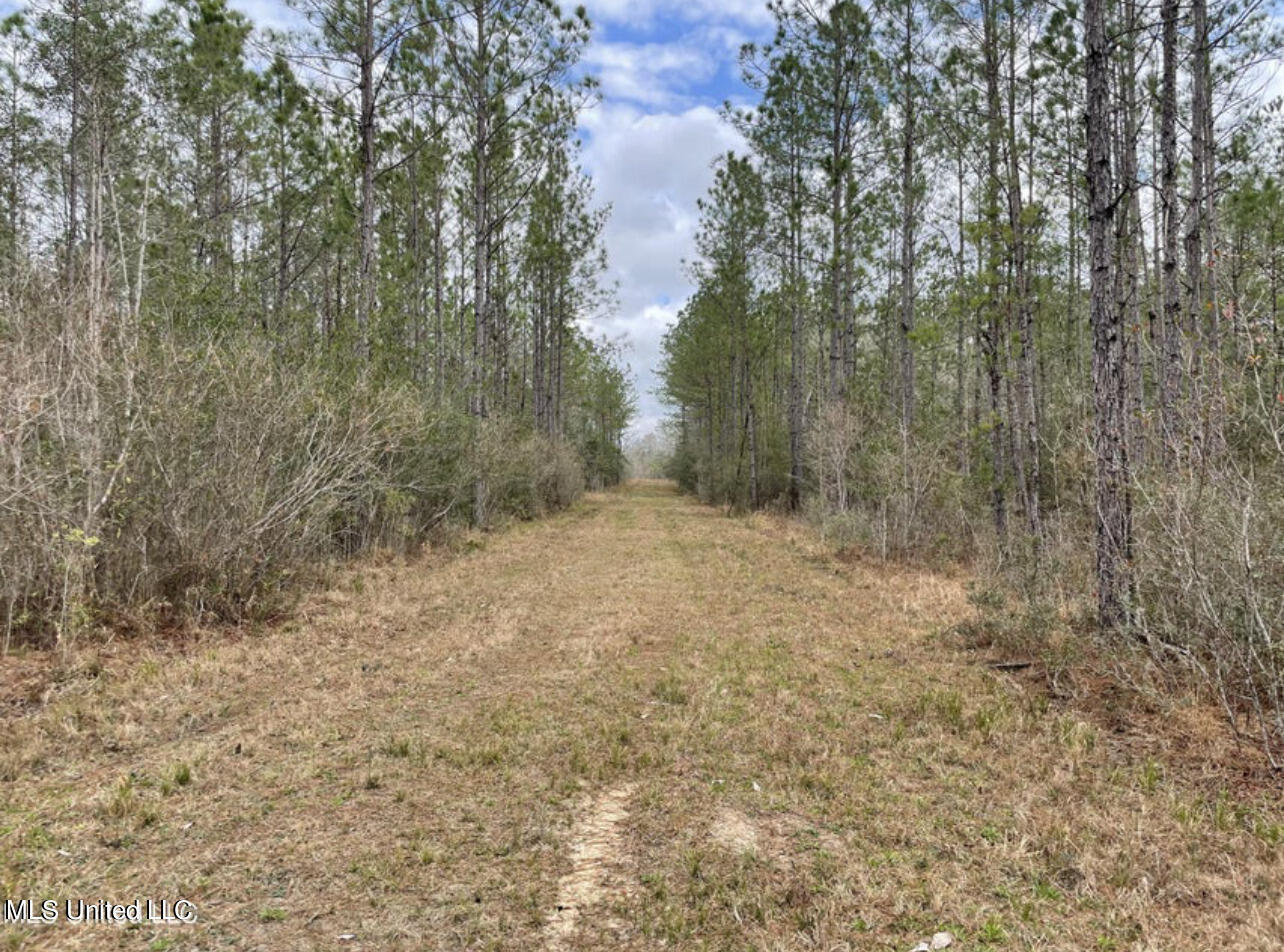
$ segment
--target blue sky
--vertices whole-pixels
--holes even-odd
[[[602,81],[603,101],[583,117],[585,142],[584,165],[595,181],[599,199],[614,208],[606,233],[612,280],[618,287],[618,311],[612,316],[593,321],[596,331],[628,340],[627,357],[636,381],[640,410],[632,431],[639,435],[654,429],[665,413],[654,394],[661,336],[692,291],[682,263],[692,256],[698,201],[712,181],[712,164],[719,155],[742,145],[739,135],[719,115],[724,100],[743,101],[750,91],[740,82],[736,55],[743,42],[770,39],[773,26],[764,0],[599,0],[586,4],[596,29],[586,64]]]

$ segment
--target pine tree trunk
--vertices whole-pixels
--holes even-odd
[[[900,374],[899,382],[901,427],[906,435],[911,429],[915,414],[915,358],[912,341],[915,318],[915,166],[916,132],[915,99],[912,87],[913,25],[913,10],[910,4],[905,11],[905,28],[902,53],[904,57],[903,94],[903,118],[901,152],[901,213],[899,354]]]
[[[996,0],[987,0],[982,5],[984,61],[986,92],[986,185],[984,197],[986,229],[985,256],[980,265],[987,291],[984,316],[980,328],[981,351],[988,385],[991,456],[991,502],[997,542],[1001,559],[1006,559],[1008,550],[1006,485],[1007,443],[1003,393],[1004,377],[1000,360],[1004,349],[999,288],[999,272],[1003,257],[1003,237],[999,217],[1000,147],[1002,119],[998,82],[999,72]]]
[[[955,346],[956,352],[954,414],[959,434],[966,434],[969,426],[966,414],[965,340],[968,309],[960,305],[958,309]],[[957,215],[956,222],[958,249],[955,259],[955,276],[957,288],[965,288],[965,250],[966,246],[964,154],[960,143],[956,153],[956,181]],[[961,437],[958,441],[959,469],[966,474],[969,470],[968,463],[970,456],[967,439]]]
[[[1160,380],[1160,402],[1163,458],[1168,465],[1175,460],[1182,435],[1178,416],[1182,388],[1181,303],[1178,269],[1179,226],[1180,220],[1177,192],[1177,22],[1179,14],[1178,0],[1163,0],[1161,8],[1162,34],[1162,76],[1160,110],[1160,202],[1163,225],[1162,310],[1160,332],[1163,353]]]
[[[1202,376],[1204,368],[1204,342],[1207,337],[1206,321],[1207,281],[1204,265],[1204,208],[1208,147],[1206,139],[1207,84],[1206,77],[1208,62],[1207,37],[1208,33],[1206,0],[1192,0],[1192,19],[1193,35],[1191,90],[1191,184],[1186,220],[1185,249],[1188,293],[1187,302],[1187,332],[1192,350],[1191,408],[1202,408],[1206,395]],[[1191,425],[1188,435],[1194,442],[1193,448],[1197,457],[1202,457],[1203,433],[1199,426]]]
[[[445,376],[444,281],[444,273],[446,251],[443,239],[444,226],[443,217],[444,187],[440,178],[434,183],[433,202],[433,299],[434,323],[434,384],[437,404],[439,409],[444,402]]]
[[[375,0],[363,0],[360,43],[360,113],[359,118],[361,189],[359,233],[359,259],[357,321],[357,351],[361,359],[368,359],[370,352],[370,325],[375,300],[374,250],[375,102],[374,81],[374,36]]]
[[[803,231],[801,217],[802,211],[800,158],[796,144],[791,141],[789,163],[790,188],[789,231],[790,364],[789,385],[789,440],[790,458],[789,507],[796,510],[800,507],[802,480],[803,400],[804,354],[803,349],[802,262]]]
[[[71,48],[69,52],[69,82],[71,86],[71,102],[67,150],[67,185],[66,194],[67,223],[64,268],[65,289],[69,302],[74,293],[76,276],[75,269],[76,246],[78,241],[79,156],[82,115],[81,89],[80,34],[83,28],[81,22],[81,6],[79,0],[73,0],[71,16]]]
[[[1035,346],[1024,207],[1022,203],[1019,149],[1016,127],[1016,38],[1015,23],[1009,23],[1007,146],[1007,185],[1013,280],[1019,342],[1017,358],[1017,406],[1012,418],[1014,428],[1020,426],[1013,458],[1028,528],[1036,553],[1040,547],[1043,533],[1039,494],[1039,441],[1035,383]]]
[[[830,203],[832,256],[830,280],[830,309],[829,394],[831,399],[837,399],[841,392],[841,371],[844,359],[843,348],[844,315],[843,296],[843,275],[844,263],[842,213],[842,188],[836,169],[831,187]],[[838,141],[837,120],[835,120],[834,141],[831,153],[831,160],[836,167],[840,160]]]
[[[1099,624],[1109,632],[1126,626],[1130,620],[1130,597],[1131,516],[1129,494],[1129,471],[1125,433],[1125,373],[1120,313],[1114,302],[1111,238],[1116,205],[1110,155],[1111,122],[1109,61],[1106,33],[1105,0],[1086,0],[1084,11],[1086,57],[1089,230],[1091,273],[1091,324],[1093,332],[1094,449],[1096,460],[1097,553],[1096,558]]]
[[[1120,173],[1123,195],[1120,205],[1123,224],[1120,230],[1123,237],[1119,261],[1122,270],[1124,308],[1122,312],[1127,401],[1125,420],[1129,460],[1140,459],[1141,451],[1139,436],[1143,413],[1144,377],[1142,370],[1140,349],[1143,239],[1138,177],[1138,136],[1139,114],[1137,96],[1135,48],[1138,25],[1136,0],[1125,0],[1125,36],[1122,41],[1123,55],[1119,77],[1122,94],[1122,113],[1120,151]]]
[[[489,137],[489,107],[485,61],[487,51],[486,0],[477,0],[474,6],[476,37],[476,57],[472,79],[473,116],[472,225],[473,308],[474,328],[469,408],[472,416],[479,421],[487,416],[486,386],[488,359],[489,316],[488,283],[490,272],[490,245],[487,192]],[[474,482],[473,523],[479,526],[487,525],[487,490],[484,477],[479,474]]]

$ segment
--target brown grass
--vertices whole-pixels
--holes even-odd
[[[664,483],[638,483],[619,493],[593,495],[566,514],[477,540],[472,552],[448,561],[385,564],[310,602],[294,622],[232,642],[210,638],[181,652],[127,650],[66,666],[55,685],[37,688],[32,658],[0,661],[5,682],[20,680],[0,744],[0,892],[2,897],[191,898],[201,910],[197,926],[9,928],[9,947],[51,949],[549,949],[905,949],[941,928],[955,933],[958,949],[1260,949],[1284,933],[1284,815],[1276,789],[1224,796],[1188,771],[1189,754],[1115,734],[1089,713],[1053,701],[1040,683],[993,671],[946,630],[969,612],[962,578],[833,558],[805,527],[765,516],[734,520],[676,496]]]

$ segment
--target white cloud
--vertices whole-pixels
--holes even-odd
[[[601,80],[603,96],[607,101],[632,103],[645,109],[674,111],[701,103],[718,102],[714,89],[739,86],[733,81],[738,72],[738,54],[750,35],[738,27],[730,25],[700,24],[678,36],[661,40],[618,39],[616,30],[600,30],[584,53],[583,69]]]
[[[299,30],[306,26],[306,18],[300,13],[279,0],[228,0],[229,6],[245,14],[259,29],[269,29],[281,31]]]
[[[683,92],[693,83],[707,82],[715,75],[718,64],[703,51],[693,46],[665,43],[631,43],[602,41],[591,44],[584,58],[585,66],[601,80],[604,98],[613,101],[627,101],[649,106],[672,107],[681,101]]]
[[[773,22],[765,0],[590,0],[586,4],[591,20],[626,25],[633,28],[649,27],[662,20],[688,23],[735,22],[757,27],[769,25]]]
[[[613,337],[625,334],[631,346],[629,358],[637,383],[640,414],[633,431],[641,434],[653,429],[665,411],[652,392],[656,388],[661,339],[692,290],[682,263],[693,256],[698,217],[697,202],[712,182],[714,160],[725,152],[743,148],[741,136],[712,107],[697,106],[678,112],[644,112],[636,106],[608,102],[584,116],[583,125],[588,135],[583,159],[595,182],[599,199],[614,206],[605,236],[611,266],[610,278],[619,284],[619,310],[614,316],[597,321],[594,328]]]

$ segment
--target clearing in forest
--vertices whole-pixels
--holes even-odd
[[[951,931],[958,949],[1268,949],[1284,932],[1284,817],[1272,795],[1221,796],[1221,778],[1050,700],[1035,683],[992,670],[949,629],[969,613],[963,580],[922,571],[834,559],[803,526],[763,516],[736,520],[679,496],[665,483],[642,483],[587,498],[564,514],[487,537],[465,555],[367,568],[362,580],[310,600],[292,622],[236,640],[220,634],[168,654],[121,644],[81,660],[51,689],[20,689],[32,659],[6,659],[0,882],[6,898],[190,899],[200,911],[196,925],[4,927],[11,948],[150,949],[908,949],[937,931]]]

